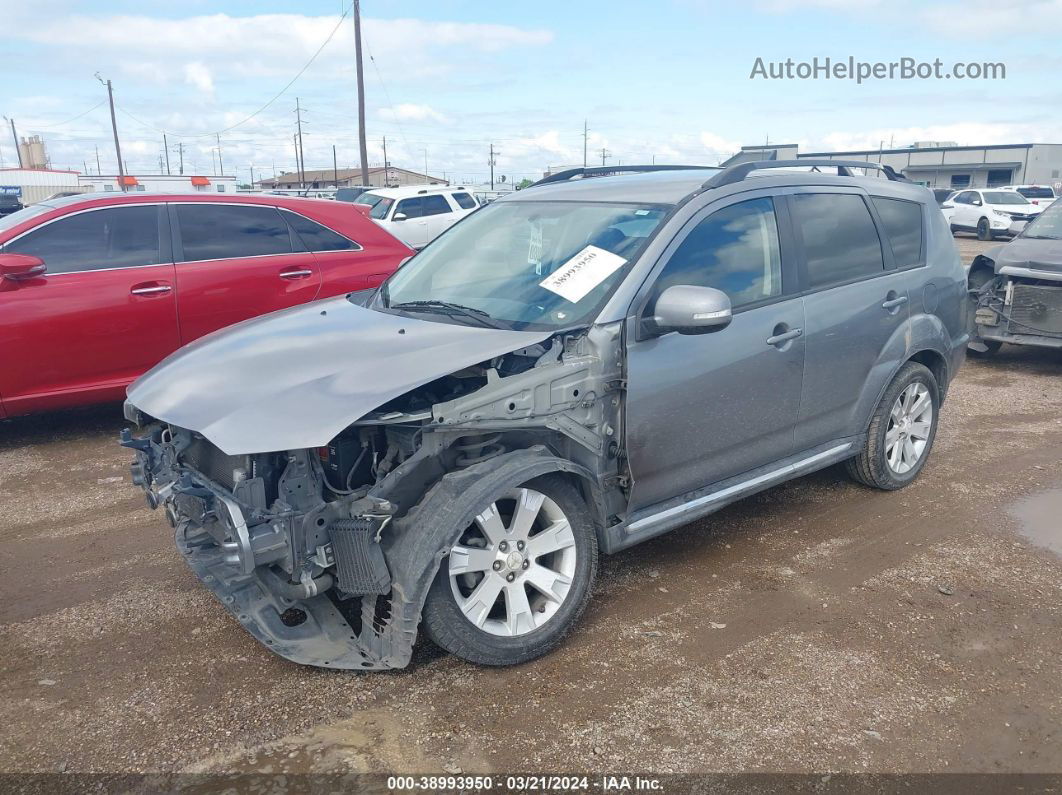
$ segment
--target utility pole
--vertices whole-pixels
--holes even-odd
[[[255,183],[254,176],[254,168],[252,163],[249,168],[250,172],[250,186],[253,191]]]
[[[389,164],[387,156],[386,136],[382,136],[382,143],[384,162],[384,187],[388,187],[390,182],[389,177]]]
[[[337,160],[336,147],[333,143],[333,162],[334,182],[336,187],[339,187]]]
[[[171,174],[170,163],[170,159],[168,145],[168,140],[166,135],[164,132],[163,136],[164,142],[165,162],[166,174],[169,175]]]
[[[216,134],[218,157],[219,171],[221,176],[224,176],[224,170],[222,158],[222,152],[220,140],[220,134],[218,133]]]
[[[305,166],[303,149],[301,111],[300,98],[296,97],[297,131],[297,139],[298,159],[300,163],[300,187],[305,189]]]
[[[95,151],[97,166],[97,176],[101,175],[101,168],[98,147],[98,145],[95,146]]]
[[[583,136],[584,140],[583,157],[583,167],[586,168],[587,166],[587,156],[588,134],[588,123],[586,119],[584,119],[584,127]]]
[[[426,178],[428,175],[428,149],[424,147],[423,151],[424,155],[424,174]]]
[[[360,6],[360,0],[353,0],[353,6],[355,38],[356,75],[358,98],[359,140],[359,152],[361,164],[361,180],[363,186],[369,186],[365,114],[365,100],[362,53]]]
[[[179,174],[182,175],[184,174],[183,156],[183,152],[184,148],[183,142],[179,142],[178,146],[179,158]]]
[[[611,153],[607,151],[607,149],[603,147],[601,150],[601,158],[602,166],[606,166],[606,159],[611,157]]]
[[[121,153],[117,128],[113,96],[113,89],[111,80],[104,81],[97,72],[96,78],[107,87],[112,128],[117,160],[120,186],[122,191],[126,191],[126,186],[124,182],[125,169]]]
[[[494,181],[494,167],[496,164],[496,155],[500,154],[493,149],[493,144],[491,141],[488,164],[490,168],[490,182],[491,190],[493,191],[495,186]]]
[[[19,166],[19,168],[23,168],[23,160],[21,150],[19,146],[14,119],[8,119],[10,123],[15,147]]]
[[[300,176],[300,187],[302,187],[302,166],[299,155],[298,135],[296,132],[293,136],[293,140],[296,162],[296,171]]]

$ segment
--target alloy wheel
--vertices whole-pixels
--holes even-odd
[[[895,474],[902,475],[908,473],[920,462],[928,445],[933,423],[933,402],[928,387],[919,381],[914,381],[905,388],[897,398],[892,407],[885,436],[885,456],[889,467]]]
[[[576,572],[577,553],[574,535],[568,519],[557,503],[544,494],[531,488],[517,488],[505,494],[477,516],[450,551],[448,573],[452,593],[460,611],[473,626],[493,635],[516,637],[538,629],[551,619],[568,597]]]

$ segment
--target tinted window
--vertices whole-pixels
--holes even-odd
[[[922,233],[923,219],[921,205],[914,202],[878,197],[872,199],[890,242],[896,266],[902,267],[921,263]]]
[[[176,208],[179,221],[185,261],[195,261],[291,253],[292,249],[288,227],[275,207],[205,204],[178,204]]]
[[[984,192],[984,199],[988,204],[1007,205],[1027,205],[1031,203],[1020,193],[1007,191]]]
[[[735,308],[781,294],[781,269],[778,236],[773,203],[770,198],[760,198],[733,205],[718,211],[701,221],[683,241],[667,263],[654,288],[655,296],[674,284],[712,287],[726,292]]]
[[[1055,199],[1053,190],[1048,187],[1025,187],[1023,188],[1017,188],[1017,192],[1029,199]]]
[[[348,250],[360,248],[357,244],[326,227],[299,214],[286,210],[281,211],[297,234],[308,251],[325,251]]]
[[[421,217],[423,204],[422,197],[413,197],[399,201],[395,213],[401,213],[405,214],[407,218],[416,218]]]
[[[801,194],[794,197],[795,220],[803,238],[809,286],[815,288],[848,281],[882,272],[884,265],[880,243],[871,215],[860,196],[849,194]]]
[[[422,215],[426,216],[453,212],[452,208],[443,195],[438,194],[422,196]]]
[[[452,194],[452,197],[462,209],[471,209],[477,206],[475,199],[468,193],[460,192]]]
[[[60,219],[28,233],[3,248],[6,252],[27,254],[38,257],[45,262],[49,273],[65,273],[159,264],[158,207],[151,205],[144,205],[88,211]]]

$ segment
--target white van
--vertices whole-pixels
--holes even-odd
[[[471,192],[464,187],[436,186],[422,186],[374,189],[362,194],[353,203],[370,206],[369,216],[382,227],[414,249],[421,248],[459,220],[477,209],[480,205]]]

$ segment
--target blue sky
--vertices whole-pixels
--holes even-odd
[[[386,136],[391,164],[427,170],[466,182],[486,179],[489,144],[496,144],[498,175],[537,177],[547,166],[582,162],[582,119],[589,118],[591,161],[606,148],[610,162],[716,162],[744,143],[795,142],[806,150],[908,145],[916,140],[953,140],[961,143],[1062,142],[1059,34],[1062,29],[1062,0],[919,2],[912,0],[715,0],[476,2],[469,0],[363,0],[367,98],[371,164],[382,163],[381,137]],[[295,85],[248,122],[243,120],[277,94],[327,39],[350,0],[129,2],[1,0],[0,49],[3,63],[20,65],[17,79],[7,73],[0,88],[0,113],[17,120],[20,135],[42,134],[56,167],[94,170],[97,145],[104,174],[116,169],[103,90],[94,73],[114,80],[124,158],[133,172],[157,171],[164,130],[185,147],[186,173],[213,173],[219,129],[225,170],[246,179],[253,164],[257,175],[292,170],[295,98],[305,107],[306,167],[330,167],[335,143],[340,167],[357,163],[353,30],[349,17]],[[901,59],[1005,62],[1005,81],[887,80],[857,84],[834,80],[749,80],[754,61],[809,60],[813,57],[885,62]],[[8,167],[15,158],[10,136],[0,135],[0,154]]]

